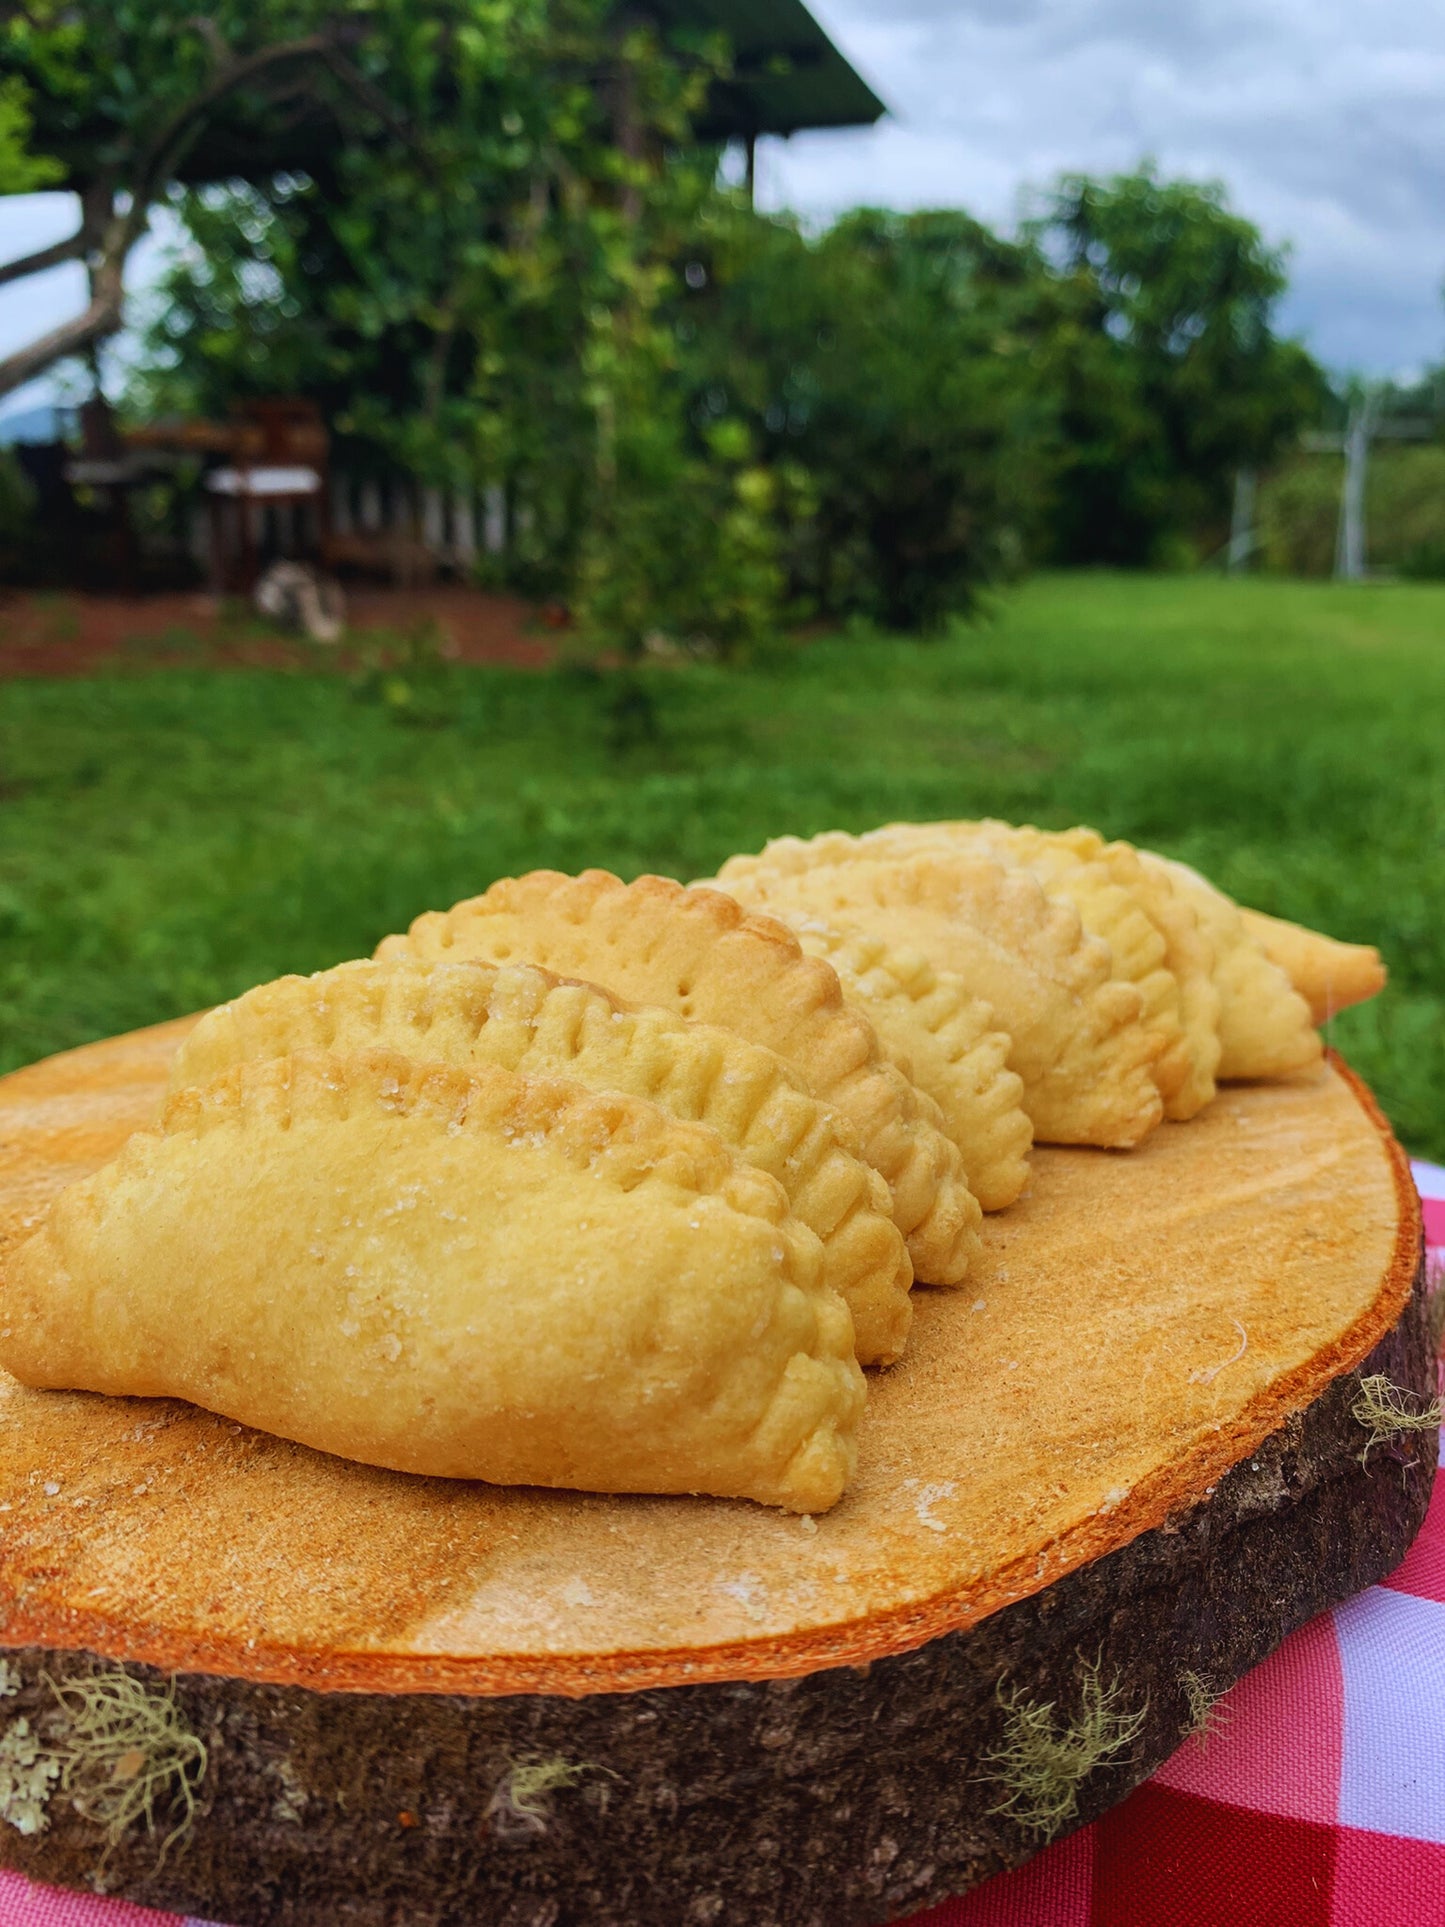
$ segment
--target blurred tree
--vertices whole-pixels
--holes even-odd
[[[349,73],[340,45],[327,31],[315,32],[320,7],[269,8],[262,22],[254,10],[228,1],[204,21],[169,0],[15,0],[0,13],[0,56],[7,70],[8,116],[22,186],[26,161],[40,154],[51,184],[72,188],[81,198],[81,219],[73,236],[0,267],[0,283],[14,281],[68,260],[86,263],[91,297],[83,313],[0,361],[0,395],[117,332],[123,321],[125,265],[151,214],[215,113],[246,89],[331,56]]]
[[[796,587],[828,614],[859,612],[904,628],[927,628],[973,604],[981,588],[1021,566],[1047,491],[1055,407],[1035,365],[1048,308],[1033,250],[1003,241],[965,214],[945,211],[907,215],[860,209],[814,239],[793,223],[737,217],[698,237],[699,256],[689,273],[700,292],[683,317],[698,416],[703,424],[736,419],[744,424],[770,466],[805,470],[815,512],[800,527],[791,553]]]
[[[33,127],[29,92],[19,74],[0,79],[0,195],[32,192],[57,184],[63,177],[63,169],[56,160],[34,153],[32,146]]]
[[[1063,176],[1026,232],[1056,273],[1059,316],[1046,352],[1061,402],[1062,447],[1048,547],[1056,561],[1131,564],[1169,560],[1174,549],[1226,516],[1235,472],[1268,463],[1328,402],[1325,376],[1301,345],[1274,333],[1274,310],[1287,285],[1283,253],[1267,247],[1255,226],[1229,210],[1219,185],[1162,180],[1151,166],[1102,181],[1078,175]]]
[[[508,0],[514,31],[468,42],[474,59],[460,70],[448,51],[445,118],[414,108],[425,138],[415,147],[359,142],[267,179],[186,189],[172,203],[186,230],[155,301],[136,405],[219,411],[238,396],[296,387],[315,397],[342,430],[367,439],[437,480],[474,471],[479,441],[503,439],[500,418],[512,412],[555,416],[559,386],[574,412],[582,402],[577,327],[584,312],[650,301],[658,248],[693,182],[624,155],[613,139],[605,87],[623,84],[650,145],[685,140],[689,114],[720,57],[701,49],[681,68],[649,33],[607,34],[603,0]]]
[[[1264,462],[1317,410],[1325,390],[1312,361],[1269,326],[1283,270],[1214,191],[1143,176],[1060,188],[1050,220],[1007,242],[961,212],[853,212],[819,236],[786,219],[758,217],[714,184],[712,154],[685,146],[687,120],[709,68],[701,58],[680,76],[651,41],[636,39],[630,83],[672,164],[631,173],[580,94],[569,119],[543,87],[515,128],[513,153],[493,156],[487,195],[449,197],[363,146],[344,151],[325,187],[309,176],[188,196],[182,206],[192,237],[166,285],[143,391],[147,403],[209,408],[279,382],[318,395],[341,428],[433,481],[506,480],[515,511],[508,565],[514,581],[573,599],[589,630],[626,654],[655,632],[736,647],[762,633],[784,581],[790,606],[925,629],[1035,557],[1127,563],[1168,559],[1224,514],[1235,468]]]
[[[74,189],[82,203],[78,230],[61,243],[0,269],[0,284],[70,259],[87,263],[91,299],[82,315],[0,362],[0,394],[119,330],[124,320],[126,262],[157,206],[200,183],[237,181],[264,198],[274,178],[302,177],[353,201],[350,253],[359,262],[368,244],[367,220],[390,223],[390,251],[373,250],[399,271],[366,292],[382,308],[409,291],[407,237],[428,238],[445,218],[477,238],[475,210],[501,180],[531,168],[554,131],[538,119],[543,107],[561,113],[565,148],[586,93],[601,114],[591,89],[620,59],[603,28],[604,0],[427,0],[371,0],[339,10],[331,0],[216,0],[199,16],[193,0],[13,0],[0,11],[0,58],[8,72],[0,139],[8,137],[12,168],[41,164],[50,182]],[[434,274],[426,278],[433,333],[448,332],[448,290],[436,296]],[[358,186],[385,176],[393,190],[363,206]],[[473,266],[471,256],[454,265],[459,279]]]
[[[415,137],[338,140],[273,178],[173,191],[187,234],[160,293],[134,398],[144,408],[220,412],[246,393],[304,391],[362,448],[438,485],[504,481],[512,510],[506,568],[518,586],[567,597],[590,636],[626,656],[657,636],[737,651],[764,636],[785,603],[912,628],[933,627],[1033,557],[1123,563],[1170,560],[1225,518],[1235,469],[1267,462],[1322,405],[1324,380],[1302,349],[1273,332],[1284,266],[1214,188],[1160,181],[1151,170],[1105,182],[1069,177],[1018,241],[1005,241],[963,213],[851,213],[821,235],[754,214],[716,183],[716,154],[689,138],[694,113],[725,59],[718,46],[666,47],[648,30],[607,35],[603,0],[486,0],[489,31],[461,32],[484,0],[443,0],[446,34],[416,22],[401,0],[376,0],[390,66],[372,71],[373,41],[347,53]],[[626,97],[636,139],[619,144],[608,103]]]
[[[440,486],[503,483],[510,510],[507,574],[518,586],[567,597],[589,639],[622,655],[637,655],[653,637],[730,653],[762,639],[776,624],[780,578],[770,510],[778,489],[736,438],[694,432],[673,329],[691,235],[736,200],[716,185],[717,152],[690,139],[691,118],[726,64],[722,46],[703,40],[666,44],[641,25],[612,32],[603,6],[551,0],[549,33],[529,48],[510,47],[503,98],[490,111],[429,126],[422,155],[354,142],[308,172],[181,193],[173,203],[186,231],[160,287],[129,405],[145,412],[220,413],[242,396],[290,388],[316,399],[359,463],[383,463]],[[616,140],[611,104],[626,98],[633,149]]]

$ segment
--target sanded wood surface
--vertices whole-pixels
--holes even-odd
[[[921,1292],[910,1352],[892,1372],[872,1374],[856,1484],[835,1511],[812,1523],[740,1502],[602,1497],[421,1480],[341,1462],[174,1403],[26,1391],[0,1376],[0,1641],[9,1646],[84,1648],[169,1669],[373,1692],[582,1694],[704,1681],[791,1677],[912,1648],[1037,1593],[1206,1498],[1225,1473],[1371,1351],[1402,1317],[1419,1253],[1409,1172],[1365,1094],[1335,1065],[1290,1084],[1229,1090],[1197,1121],[1163,1128],[1133,1154],[1042,1150],[1026,1200],[986,1225],[984,1261],[961,1293]],[[0,1242],[22,1237],[58,1186],[101,1162],[155,1111],[181,1024],[75,1051],[0,1081]]]

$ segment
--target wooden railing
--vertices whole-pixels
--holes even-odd
[[[377,477],[334,468],[330,478],[328,559],[334,566],[384,564],[387,558],[413,557],[414,571],[448,569],[466,576],[480,555],[503,555],[509,543],[506,492],[498,485],[473,492],[424,486],[402,476]]]

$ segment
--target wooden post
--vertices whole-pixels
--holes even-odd
[[[1236,475],[1230,537],[1227,558],[1227,572],[1232,575],[1243,573],[1247,568],[1256,543],[1255,527],[1256,475],[1252,468],[1240,468]]]
[[[204,501],[200,503],[193,503],[186,515],[186,539],[188,553],[199,570],[206,571],[209,582],[212,563],[212,542],[209,531],[209,515]]]
[[[507,498],[505,488],[500,484],[489,484],[484,492],[484,546],[487,554],[495,556],[503,553],[507,545]]]
[[[257,574],[258,518],[257,507],[250,494],[250,468],[246,466],[240,469],[241,487],[237,499],[240,533],[239,577],[236,586],[241,593],[247,594],[254,585]]]
[[[614,143],[624,160],[631,164],[639,163],[645,158],[645,136],[639,113],[634,75],[623,51],[628,22],[625,16],[617,24],[615,35],[617,70],[612,102],[612,129]],[[621,196],[621,208],[625,219],[633,225],[641,219],[642,195],[636,184],[630,180],[624,185]]]
[[[470,489],[453,491],[451,502],[451,518],[455,558],[463,573],[469,576],[475,561],[477,542],[475,504]]]
[[[353,533],[352,495],[353,479],[349,472],[340,471],[333,474],[331,488],[331,529],[337,536],[344,537]]]
[[[1344,443],[1345,470],[1337,537],[1334,574],[1337,580],[1359,581],[1364,579],[1366,571],[1365,493],[1370,437],[1374,422],[1375,398],[1369,391],[1352,403]]]
[[[208,525],[208,586],[211,593],[218,598],[226,594],[229,586],[227,517],[225,497],[213,492],[206,495],[206,509]]]
[[[447,549],[445,507],[442,492],[434,486],[427,486],[421,492],[421,537],[426,548],[435,560],[445,559]]]

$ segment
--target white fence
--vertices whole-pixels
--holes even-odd
[[[467,573],[479,554],[500,555],[509,546],[506,492],[497,484],[475,492],[424,487],[405,478],[355,474],[342,470],[331,473],[329,494],[331,531],[336,538],[400,536],[420,544],[437,564]]]
[[[399,586],[417,587],[445,572],[467,580],[479,557],[503,555],[509,546],[509,513],[505,489],[497,485],[473,492],[425,487],[406,476],[351,472],[333,469],[327,483],[325,509],[317,498],[198,503],[190,519],[189,546],[196,563],[218,587],[273,559],[320,557],[326,567],[380,574]]]

